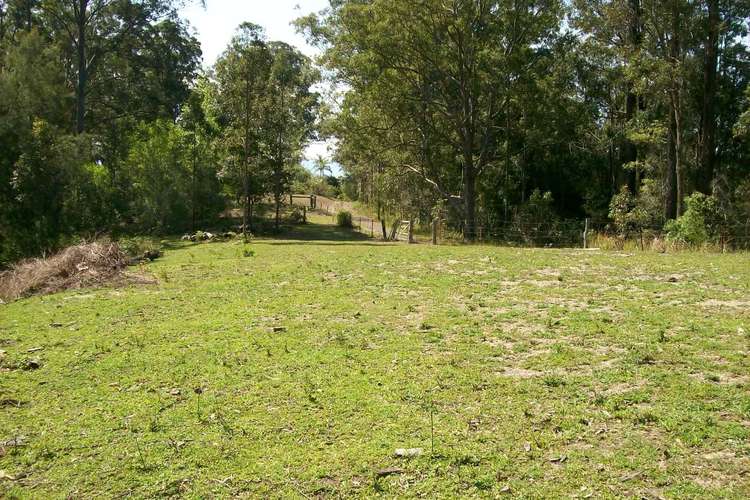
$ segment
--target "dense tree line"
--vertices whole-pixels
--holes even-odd
[[[312,132],[318,97],[309,90],[317,77],[308,60],[289,45],[266,40],[260,27],[243,25],[214,70],[202,71],[200,45],[177,12],[184,2],[179,0],[0,0],[0,265],[57,248],[75,238],[126,232],[174,233],[213,222],[232,200],[251,201],[262,193],[275,193],[277,201],[290,187],[292,172],[299,172],[299,154]]]
[[[500,224],[546,209],[545,218],[586,217],[657,228],[693,209],[707,211],[718,220],[715,234],[735,231],[740,222],[747,222],[750,191],[746,90],[750,71],[746,41],[750,2],[743,0],[529,0],[511,2],[487,0],[336,0],[325,12],[298,20],[299,27],[324,50],[323,62],[345,93],[338,113],[328,121],[329,133],[339,138],[338,157],[358,198],[382,210],[428,219],[436,213],[444,213],[472,239],[478,226]]]

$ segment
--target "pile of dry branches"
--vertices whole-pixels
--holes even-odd
[[[142,277],[123,273],[128,264],[129,259],[116,243],[105,241],[98,241],[69,247],[50,257],[30,259],[19,262],[8,271],[0,273],[0,300],[7,302],[32,295],[39,295],[102,284],[149,281]]]

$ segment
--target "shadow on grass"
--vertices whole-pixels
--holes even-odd
[[[307,224],[292,227],[271,238],[264,237],[257,239],[264,243],[274,245],[291,245],[311,243],[318,244],[360,244],[381,245],[381,242],[353,229],[342,228],[334,225],[323,224],[307,223]]]

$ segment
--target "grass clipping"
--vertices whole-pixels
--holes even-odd
[[[50,257],[30,259],[19,262],[7,271],[0,273],[0,301],[7,302],[34,295],[43,295],[71,289],[77,289],[96,285],[142,283],[154,283],[154,280],[138,274],[124,272],[130,260],[117,244],[109,241],[97,241],[69,247]]]

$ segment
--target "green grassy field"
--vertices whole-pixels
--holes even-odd
[[[257,497],[382,496],[477,497],[749,497],[750,489],[750,257],[743,255],[621,253],[575,250],[536,250],[470,246],[384,245],[332,227],[310,226],[279,240],[259,240],[249,245],[255,254],[246,257],[242,243],[172,244],[163,258],[145,268],[159,279],[158,285],[76,291],[27,299],[0,308],[0,497],[20,498],[118,496]],[[393,456],[396,448],[422,448],[422,455],[408,459]]]

